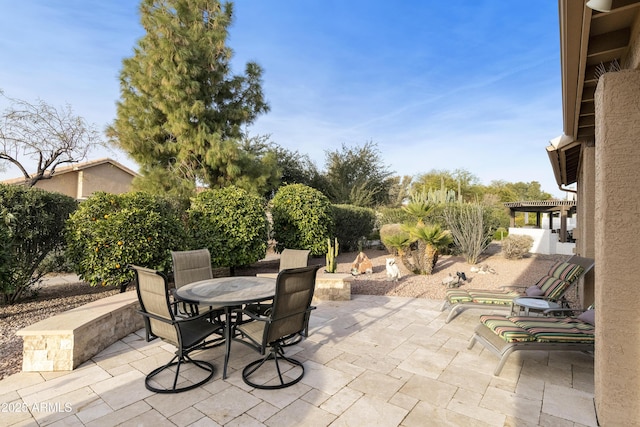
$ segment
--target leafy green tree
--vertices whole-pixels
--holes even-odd
[[[141,22],[146,34],[139,40],[132,56],[124,60],[120,76],[121,98],[117,105],[117,116],[107,132],[112,142],[126,151],[141,165],[142,181],[155,181],[147,188],[158,189],[177,186],[179,193],[198,182],[216,188],[234,184],[250,190],[263,187],[273,174],[255,154],[242,148],[243,126],[253,123],[259,115],[269,110],[261,88],[262,68],[254,62],[247,63],[243,75],[232,75],[230,63],[233,51],[225,44],[233,15],[232,3],[213,0],[143,0],[140,7]]]
[[[394,176],[390,178],[389,198],[388,202],[387,207],[401,207],[403,203],[410,197],[411,183],[414,177],[407,175],[401,177],[399,176]]]
[[[326,185],[322,184],[324,178],[308,155],[302,154],[298,151],[292,151],[274,144],[273,149],[276,154],[277,161],[281,174],[281,185],[298,184],[302,184],[316,189],[320,191],[324,192]]]
[[[481,185],[478,177],[463,169],[457,169],[453,171],[441,170],[433,170],[416,178],[412,185],[411,193],[427,193],[431,190],[450,189],[454,191],[466,201],[469,200],[474,201],[482,196],[484,191]]]
[[[488,188],[488,191],[499,196],[501,202],[527,201],[542,200],[547,200],[552,199],[552,195],[543,191],[542,191],[540,183],[536,181],[527,182],[520,182],[512,183],[501,180],[493,180]]]
[[[269,135],[258,135],[256,136],[244,136],[241,141],[241,148],[244,152],[249,154],[250,162],[244,166],[248,168],[253,168],[254,173],[242,177],[234,183],[235,186],[245,189],[267,196],[272,195],[281,183],[281,179],[283,172],[278,157],[279,153],[275,144],[271,142]]]
[[[326,175],[328,182],[328,197],[335,204],[348,204],[366,207],[373,207],[386,204],[389,200],[389,191],[394,181],[390,178],[392,174],[383,163],[375,142],[368,142],[360,147],[350,148],[343,144],[341,151],[326,151]]]

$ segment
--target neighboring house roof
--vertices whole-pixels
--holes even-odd
[[[584,1],[570,0],[559,0],[560,48],[562,87],[562,97],[564,141],[556,147],[551,146],[547,148],[558,186],[576,183],[580,159],[581,147],[586,143],[593,143],[595,136],[595,115],[594,96],[598,78],[603,68],[607,71],[618,68],[626,69],[630,44],[633,43],[632,29],[640,11],[640,0],[616,0],[612,2],[612,11],[604,13],[588,8]]]
[[[72,164],[67,166],[56,168],[53,176],[59,176],[67,173],[79,171],[105,164],[110,164],[135,178],[139,174],[116,161],[109,158],[102,158],[81,163]],[[24,181],[24,177],[19,177],[1,181],[3,184],[18,184]]]

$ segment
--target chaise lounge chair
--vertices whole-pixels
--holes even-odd
[[[572,351],[593,352],[595,343],[595,331],[594,310],[590,309],[576,317],[541,317],[482,315],[468,346],[470,350],[477,341],[501,359],[494,371],[494,375],[499,375],[510,354],[517,351],[535,350],[550,351]]]
[[[551,267],[548,273],[539,280],[535,285],[528,287],[505,286],[501,289],[494,290],[478,289],[448,289],[441,310],[451,309],[445,321],[447,324],[460,313],[466,309],[475,307],[512,309],[515,298],[524,296],[543,299],[555,302],[562,301],[563,297],[570,287],[578,282],[579,278],[592,269],[594,265],[593,259],[576,256],[572,256],[569,260],[558,262]]]

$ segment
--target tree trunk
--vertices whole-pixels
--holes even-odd
[[[428,275],[432,274],[433,268],[434,268],[438,258],[438,251],[436,247],[427,243],[424,253],[423,269],[424,273]]]

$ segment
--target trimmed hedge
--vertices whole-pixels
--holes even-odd
[[[339,204],[332,206],[335,235],[337,237],[340,247],[343,252],[348,252],[358,250],[358,243],[363,239],[371,235],[375,227],[376,215],[373,209],[350,205]]]
[[[171,270],[171,250],[186,249],[186,234],[177,209],[171,201],[163,197],[140,192],[119,194],[110,194],[99,191],[82,203],[77,211],[70,217],[66,227],[67,255],[81,279],[94,286],[119,286],[122,290],[133,278],[133,272],[126,268],[129,263],[167,272]]]
[[[5,302],[13,303],[28,295],[31,289],[48,271],[39,267],[41,263],[50,252],[64,247],[63,232],[67,218],[77,207],[76,200],[63,194],[45,191],[37,188],[28,188],[12,185],[0,185],[0,207],[4,223],[0,235],[2,242],[0,246],[0,262],[4,260],[0,275],[0,291]]]
[[[233,185],[222,189],[208,190],[199,193],[192,201],[191,207],[188,212],[188,221],[187,228],[192,248],[208,248],[211,254],[213,267],[234,267],[246,265],[256,262],[265,257],[267,248],[268,232],[268,224],[263,199]]]
[[[308,249],[313,256],[324,255],[327,251],[327,238],[333,238],[333,223],[331,203],[325,195],[317,190],[302,184],[291,184],[279,188],[271,202],[271,209],[273,224],[274,239],[276,240],[276,251],[281,252],[284,248],[297,249]]]

